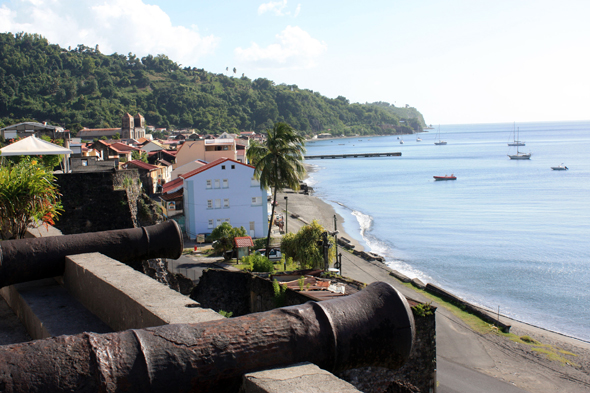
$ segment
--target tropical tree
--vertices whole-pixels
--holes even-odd
[[[16,239],[23,238],[29,226],[38,222],[53,225],[58,216],[63,209],[59,199],[59,192],[51,169],[40,165],[35,158],[26,157],[16,164],[0,167],[0,239]]]
[[[303,226],[296,234],[292,233],[287,233],[283,238],[281,242],[281,250],[286,258],[290,257],[294,260],[300,263],[301,268],[307,269],[324,267],[324,257],[323,250],[320,244],[323,239],[323,234],[326,230],[317,220],[313,220],[311,224]],[[328,240],[331,245],[328,252],[328,256],[329,262],[335,261],[336,253],[332,236],[328,236]]]
[[[287,187],[296,191],[299,190],[299,182],[306,172],[302,162],[305,151],[305,140],[303,136],[297,134],[291,126],[285,123],[279,122],[274,124],[273,128],[266,131],[267,137],[264,143],[255,143],[248,149],[247,154],[248,161],[255,166],[254,176],[260,183],[260,187],[265,190],[272,189],[273,195],[273,200],[266,244],[266,256],[269,257],[271,231],[277,197],[277,193]]]
[[[213,241],[213,248],[216,252],[221,253],[224,257],[224,259],[230,259],[226,251],[232,250],[234,247],[234,241],[235,237],[239,237],[246,236],[246,231],[244,227],[237,228],[231,226],[228,222],[224,222],[212,230],[210,237]]]

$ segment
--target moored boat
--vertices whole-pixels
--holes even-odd
[[[449,175],[451,176],[446,175],[442,176],[434,176],[432,177],[436,180],[434,181],[447,180],[455,180],[457,179],[455,175],[454,177],[454,174]]]
[[[562,163],[561,165],[555,167],[551,167],[552,170],[568,170],[569,168]]]

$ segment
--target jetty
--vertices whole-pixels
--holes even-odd
[[[340,154],[332,154],[316,155],[304,156],[304,160],[321,159],[326,159],[349,158],[360,158],[379,157],[383,157],[400,156],[403,154],[400,152],[390,152],[386,153],[362,153]]]

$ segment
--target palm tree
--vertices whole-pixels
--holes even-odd
[[[306,172],[302,162],[305,151],[305,139],[296,133],[292,127],[286,123],[278,122],[272,128],[267,130],[267,139],[263,144],[255,142],[249,147],[247,154],[248,161],[255,166],[254,177],[259,180],[261,189],[273,189],[273,200],[266,245],[266,255],[268,258],[272,224],[274,217],[277,193],[287,187],[296,191],[299,190],[299,180],[303,178]]]

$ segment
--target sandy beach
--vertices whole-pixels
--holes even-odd
[[[438,378],[441,385],[440,391],[453,391],[443,387],[448,384],[452,385],[457,378],[463,378],[466,369],[481,373],[504,382],[523,391],[543,393],[566,392],[590,392],[590,343],[539,328],[501,316],[502,321],[512,326],[510,332],[518,336],[528,336],[545,345],[549,345],[561,349],[564,361],[550,360],[545,353],[528,345],[516,342],[495,333],[481,334],[474,331],[460,319],[443,307],[438,307],[436,315],[437,323],[437,354]],[[347,238],[357,249],[362,250],[361,245],[350,234],[346,234],[342,226],[344,219],[335,213],[334,209],[327,203],[316,197],[287,190],[277,196],[278,205],[275,212],[287,216],[287,227],[289,232],[297,232],[305,223],[316,219],[327,229],[334,230],[334,215],[336,214],[339,236]],[[366,261],[342,249],[342,275],[367,283],[378,281],[389,282],[407,297],[427,303],[431,301],[418,292],[404,285],[388,273],[392,270],[382,263]],[[285,214],[285,195],[288,199],[288,214]],[[300,219],[291,217],[294,212]],[[478,389],[473,391],[485,391]]]

